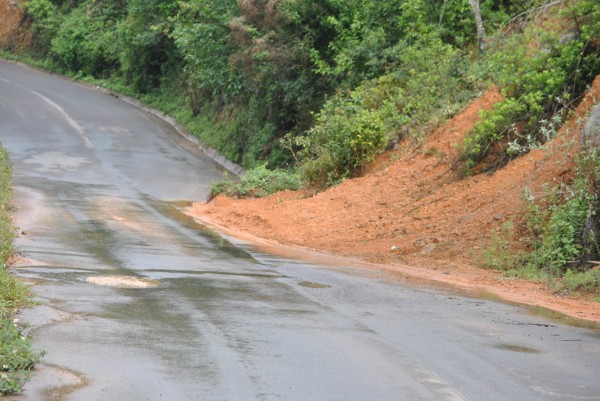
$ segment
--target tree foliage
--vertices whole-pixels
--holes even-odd
[[[83,77],[103,78],[147,99],[174,94],[179,99],[160,103],[170,110],[185,107],[186,121],[204,141],[246,167],[261,166],[265,160],[272,167],[292,165],[297,151],[304,167],[324,158],[316,149],[339,149],[332,171],[318,173],[340,178],[357,174],[372,154],[400,136],[424,132],[441,118],[450,115],[489,81],[496,83],[507,99],[484,117],[461,146],[467,172],[483,171],[490,166],[473,169],[491,154],[511,143],[509,152],[493,158],[492,168],[544,141],[544,127],[564,106],[574,102],[599,71],[598,41],[599,5],[592,0],[564,0],[554,7],[545,0],[393,0],[376,2],[364,0],[27,0],[26,5],[38,38],[36,49],[60,71]],[[363,130],[368,119],[369,132],[378,134],[373,151],[358,151],[347,141],[339,147],[340,138]],[[478,37],[487,50],[485,55],[477,55]],[[342,153],[355,154],[360,161],[348,159]],[[554,24],[558,19],[564,21],[558,30]],[[481,16],[478,35],[476,14]],[[331,182],[323,175],[316,181]]]
[[[600,3],[596,0],[108,0],[26,0],[25,4],[37,39],[32,52],[57,71],[83,78],[100,79],[175,116],[206,143],[251,170],[239,183],[219,182],[214,189],[234,195],[263,195],[286,187],[297,188],[301,183],[321,188],[361,174],[378,153],[407,137],[418,145],[423,137],[493,83],[505,98],[485,113],[459,146],[464,173],[473,174],[494,169],[557,136],[561,125],[600,70]],[[532,252],[527,262],[536,271],[544,270],[556,275],[566,274],[575,284],[579,279],[569,272],[580,267],[572,262],[600,255],[597,238],[598,180],[588,174],[565,186],[559,197],[547,202],[548,208],[529,201]],[[489,259],[491,264],[507,266],[518,258],[493,258],[507,249],[505,238],[497,238]]]
[[[565,1],[563,8],[549,9],[541,19],[529,24],[519,32],[511,34],[500,33],[489,55],[481,61],[481,66],[490,79],[497,84],[505,97],[504,101],[496,105],[492,111],[483,113],[481,118],[463,144],[462,155],[467,173],[472,173],[474,168],[485,158],[492,159],[489,163],[478,166],[480,171],[504,165],[511,157],[519,155],[530,148],[532,144],[543,144],[548,138],[548,122],[556,118],[561,119],[562,114],[576,103],[600,70],[600,4],[590,1]],[[494,145],[512,142],[513,146],[500,146],[501,151],[493,155]],[[567,27],[557,30],[555,24],[560,17]]]
[[[341,88],[350,91],[394,73],[403,64],[398,55],[425,36],[434,35],[449,46],[465,46],[475,38],[474,25],[467,0],[396,0],[381,2],[361,0],[210,0],[188,1],[164,0],[81,0],[77,1],[27,0],[27,7],[38,36],[38,51],[50,60],[57,70],[83,77],[104,78],[128,87],[132,93],[148,94],[168,92],[182,94],[192,115],[207,122],[214,137],[207,140],[231,158],[248,166],[259,165],[263,159],[274,165],[286,165],[292,162],[291,156],[277,140],[287,134],[302,136],[311,129],[326,98]],[[482,3],[482,14],[486,22],[495,24],[503,10],[507,13],[519,0],[507,1],[505,6],[488,0]]]

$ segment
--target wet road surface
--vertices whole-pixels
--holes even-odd
[[[217,234],[194,222],[180,211],[186,201],[206,199],[210,182],[222,175],[211,162],[194,153],[178,135],[160,121],[112,97],[52,76],[0,61],[0,139],[9,150],[14,169],[14,203],[19,207],[14,217],[21,233],[16,245],[27,260],[14,271],[32,284],[41,305],[22,314],[30,323],[35,348],[48,351],[23,395],[5,397],[10,400],[125,400],[479,400],[600,400],[600,337],[597,329],[571,326],[539,316],[522,307],[466,296],[447,290],[412,286],[394,274],[339,265],[319,265],[265,253],[249,245]]]

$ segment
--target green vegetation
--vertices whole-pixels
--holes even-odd
[[[458,111],[481,90],[493,82],[506,97],[493,110],[486,112],[462,145],[462,158],[466,174],[493,169],[551,139],[566,113],[600,70],[600,6],[594,0],[563,0],[559,5],[542,0],[478,1],[486,33],[484,54],[480,54],[475,14],[468,1],[395,0],[380,2],[361,0],[238,0],[179,1],[175,0],[111,0],[95,1],[24,0],[36,38],[27,52],[50,69],[125,92],[171,114],[208,145],[249,169],[266,164],[270,168],[298,167],[307,185],[326,186],[360,174],[374,155],[406,136],[418,141],[442,121]]]
[[[243,197],[247,196],[262,197],[287,189],[292,190],[297,190],[300,186],[300,177],[297,173],[287,170],[276,169],[272,170],[267,169],[265,165],[261,165],[251,170],[240,178],[238,183],[228,179],[224,179],[213,183],[211,190],[211,198],[219,194],[223,193],[231,197]]]
[[[490,47],[488,55],[479,63],[480,73],[496,84],[505,97],[493,110],[482,113],[482,117],[464,142],[461,155],[467,174],[488,170],[504,165],[510,158],[521,155],[553,138],[564,114],[581,98],[590,83],[600,71],[600,3],[588,1],[563,1],[559,11],[545,13],[544,17],[525,25],[521,32],[507,35],[501,30]],[[574,27],[570,29],[556,29],[560,22],[570,20]],[[534,8],[524,15],[528,17],[543,10],[543,4],[538,8]],[[482,160],[491,155],[482,165]]]
[[[305,181],[318,186],[335,184],[342,179],[361,174],[365,166],[392,141],[408,135],[417,141],[443,121],[461,108],[474,94],[473,87],[461,69],[466,62],[465,56],[451,46],[443,43],[437,34],[427,33],[415,39],[411,45],[401,44],[389,49],[389,59],[398,65],[392,71],[376,79],[365,81],[352,91],[337,94],[327,101],[316,116],[314,125],[305,135],[287,139],[297,147],[296,157]]]
[[[6,268],[7,259],[13,254],[12,241],[14,237],[14,229],[8,211],[8,203],[10,196],[10,184],[11,170],[6,151],[0,146],[0,362],[0,395],[21,391],[22,386],[27,380],[35,364],[42,355],[32,351],[28,337],[24,336],[21,329],[13,318],[13,314],[17,308],[27,304],[30,296],[28,288],[9,274]]]
[[[512,249],[512,245],[514,241],[514,228],[512,222],[508,221],[502,225],[499,232],[492,232],[490,244],[483,254],[482,264],[488,268],[506,271],[512,269],[517,263],[516,257]]]
[[[600,155],[596,149],[582,153],[579,157],[576,176],[571,183],[562,185],[549,191],[539,202],[529,193],[526,197],[528,208],[528,232],[533,248],[532,252],[528,255],[527,262],[544,271],[552,277],[562,276],[569,272],[582,272],[588,270],[590,259],[597,258],[600,253],[600,240],[594,236],[598,233],[591,231],[587,233],[585,229],[587,218],[597,219],[597,213],[600,194]]]
[[[131,95],[173,114],[206,144],[217,149],[230,159],[252,168],[267,163],[270,168],[286,168],[297,162],[306,167],[303,176],[314,184],[332,184],[345,177],[360,174],[364,164],[389,143],[407,134],[426,132],[439,121],[457,111],[478,89],[468,73],[471,46],[476,39],[474,19],[467,1],[443,2],[420,0],[392,0],[387,2],[323,0],[210,0],[200,1],[154,0],[85,0],[74,2],[54,0],[24,0],[37,38],[27,52],[41,60],[45,67],[80,79],[93,80]],[[481,4],[482,17],[490,31],[507,23],[512,15],[526,9],[526,1],[514,0],[501,3],[485,0]],[[349,131],[330,140],[325,138],[345,116],[351,116]],[[343,103],[346,110],[337,112],[334,105]],[[294,140],[279,141],[287,135]],[[293,154],[301,155],[300,160],[294,160]]]
[[[580,290],[596,292],[600,297],[600,271],[590,269],[600,254],[600,240],[597,236],[598,232],[588,226],[590,221],[597,221],[600,202],[600,153],[596,148],[581,153],[578,159],[576,175],[572,181],[555,187],[547,187],[538,200],[528,188],[524,190],[523,197],[526,207],[526,218],[522,229],[531,251],[516,253],[513,248],[515,234],[512,223],[505,223],[499,233],[493,233],[489,247],[483,252],[483,266],[505,271],[511,276],[550,280],[557,290],[571,292]]]
[[[36,35],[30,48],[21,50],[44,67],[134,96],[176,118],[207,145],[249,170],[238,182],[227,180],[214,184],[213,194],[223,192],[236,196],[262,196],[284,188],[312,187],[317,190],[361,174],[377,154],[406,138],[418,146],[425,136],[492,84],[505,98],[485,113],[459,146],[460,154],[459,173],[467,175],[494,170],[553,139],[596,75],[600,74],[600,3],[596,0],[479,0],[477,8],[467,0],[400,0],[378,1],[356,0],[101,0],[23,0]],[[578,273],[595,282],[588,262],[598,256],[597,241],[586,226],[598,207],[597,180],[584,166],[597,159],[592,155],[581,161],[577,178],[535,199],[527,197],[527,224],[503,227],[484,257],[486,265],[522,276],[564,278],[563,282],[579,283]],[[529,238],[529,252],[515,256],[511,246],[516,232]]]

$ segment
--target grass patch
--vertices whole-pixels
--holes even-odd
[[[581,292],[588,293],[596,293],[596,300],[600,295],[600,271],[596,270],[590,270],[582,272],[578,272],[573,270],[568,270],[564,275],[561,280],[557,280],[555,283],[555,290],[564,293],[577,295]]]
[[[220,194],[225,194],[231,197],[263,197],[282,190],[296,190],[300,188],[301,180],[300,175],[294,171],[277,169],[273,170],[267,169],[266,165],[261,165],[248,171],[245,175],[241,176],[238,183],[227,178],[213,183],[210,197],[211,199]]]
[[[484,267],[497,270],[508,271],[514,268],[517,262],[518,258],[512,250],[512,244],[514,240],[514,232],[513,223],[508,221],[501,226],[498,232],[492,231],[490,244],[483,252],[481,263]]]
[[[15,235],[13,226],[9,214],[10,185],[11,169],[6,150],[0,146],[0,395],[19,392],[30,376],[32,369],[43,354],[32,351],[29,337],[23,335],[22,328],[17,324],[18,320],[13,318],[16,309],[29,303],[31,294],[28,287],[14,278],[7,270],[6,264],[8,259],[14,252],[12,242]]]

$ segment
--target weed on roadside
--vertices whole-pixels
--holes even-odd
[[[265,165],[262,165],[250,170],[244,175],[240,177],[239,182],[235,182],[227,176],[222,180],[217,181],[212,184],[210,197],[211,199],[220,194],[224,194],[231,197],[263,197],[282,190],[296,190],[300,188],[300,176],[296,172],[288,170],[269,170]]]
[[[4,148],[0,146],[0,395],[20,392],[31,374],[33,368],[43,354],[32,350],[29,338],[23,334],[22,328],[18,324],[18,320],[13,317],[16,309],[29,303],[31,294],[28,288],[9,273],[6,267],[7,260],[14,252],[12,241],[15,235],[13,226],[9,215],[10,183],[11,169],[7,154]]]
[[[504,271],[512,269],[515,265],[518,258],[512,250],[512,244],[514,236],[514,232],[513,223],[507,220],[500,228],[499,232],[492,231],[490,245],[484,250],[482,263],[484,267]]]

